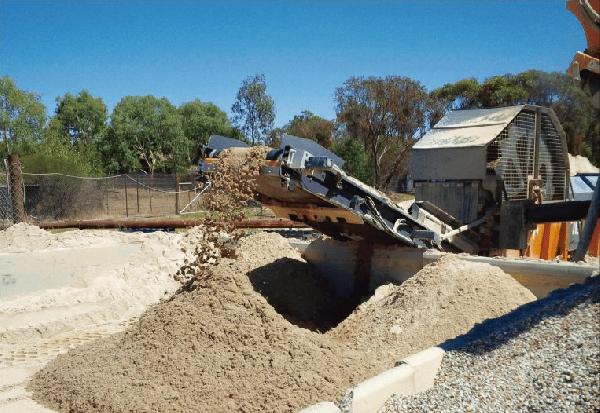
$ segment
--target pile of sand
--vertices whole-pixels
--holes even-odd
[[[500,316],[523,304],[535,300],[535,296],[528,290],[500,269],[489,264],[469,262],[449,254],[444,256],[438,261],[425,267],[414,276],[399,286],[390,284],[379,287],[370,299],[358,307],[357,310],[330,332],[331,336],[352,344],[355,348],[376,353],[381,360],[391,362],[397,359],[397,354],[405,354],[438,344],[450,338],[466,333],[476,324],[486,319]]]
[[[182,264],[186,256],[185,250],[194,240],[192,230],[186,237],[173,233],[156,232],[148,234],[111,231],[72,231],[55,234],[42,230],[38,227],[21,223],[0,232],[0,254],[18,263],[18,267],[26,267],[25,274],[11,274],[15,267],[3,268],[2,274],[8,274],[16,282],[35,282],[29,291],[25,290],[18,294],[4,297],[0,302],[0,345],[14,343],[37,338],[47,338],[56,334],[97,325],[118,325],[143,312],[149,304],[171,295],[179,286],[172,276]],[[27,281],[15,278],[29,276],[32,280]],[[74,256],[80,260],[69,263]],[[27,263],[21,266],[24,259]]]
[[[284,239],[275,234],[260,234],[241,240],[238,260],[224,259],[194,284],[194,289],[177,294],[171,300],[158,304],[143,315],[137,323],[123,333],[83,346],[57,358],[36,375],[31,384],[35,396],[51,407],[63,411],[151,411],[155,412],[192,411],[246,411],[290,411],[317,401],[322,397],[335,397],[344,388],[374,372],[353,352],[340,345],[333,345],[325,336],[294,326],[272,308],[263,296],[256,292],[246,274],[279,258],[297,256]]]
[[[36,226],[30,225],[26,223],[20,223],[13,225],[2,231],[0,231],[0,249],[13,248],[28,248],[33,249],[37,247],[48,245],[52,239],[52,234],[43,230]]]
[[[111,245],[123,242],[129,242],[138,235],[135,234],[128,234],[116,231],[103,230],[91,231],[70,230],[58,233],[54,233],[43,230],[37,226],[24,223],[17,223],[0,232],[0,250],[7,252],[36,251],[45,249],[96,247]]]
[[[598,173],[599,169],[592,164],[589,159],[581,155],[573,155],[569,154],[570,175],[573,176],[579,173]]]
[[[495,317],[533,299],[532,295],[502,271],[488,265],[468,263],[449,257],[426,268],[402,286],[385,286],[336,328],[325,334],[298,327],[285,317],[310,323],[311,309],[322,315],[328,303],[336,303],[336,297],[323,290],[324,284],[283,238],[275,234],[260,233],[240,239],[235,258],[223,258],[170,299],[154,306],[125,332],[87,344],[55,359],[36,375],[30,384],[34,397],[50,407],[63,411],[115,412],[120,411],[245,411],[293,411],[323,399],[336,399],[349,387],[391,366],[402,357],[465,332],[474,324],[490,317]]]

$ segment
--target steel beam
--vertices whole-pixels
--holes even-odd
[[[106,220],[76,220],[40,223],[39,226],[43,229],[64,229],[68,228],[89,229],[146,228],[188,228],[201,225],[205,222],[204,220],[152,219],[122,220],[108,219]],[[255,228],[259,229],[276,228],[309,228],[304,224],[283,219],[254,219],[234,222],[235,228]]]

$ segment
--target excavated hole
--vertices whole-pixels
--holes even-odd
[[[287,258],[282,258],[247,273],[255,291],[259,292],[275,310],[290,322],[300,327],[323,333],[334,327],[352,313],[356,306],[356,300],[352,300],[338,296],[329,284],[311,264],[298,260]]]

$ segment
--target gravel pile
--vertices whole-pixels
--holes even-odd
[[[472,330],[469,334],[447,342],[444,346],[448,351],[445,356],[434,388],[417,396],[393,396],[380,412],[475,412],[521,411],[534,412],[600,412],[600,277],[592,277],[583,285],[575,285],[567,289],[555,292],[545,299],[522,307],[507,315],[484,323]]]

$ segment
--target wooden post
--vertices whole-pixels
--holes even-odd
[[[140,212],[139,195],[139,182],[140,181],[136,180],[136,197],[137,211],[138,215]]]
[[[26,215],[24,203],[24,189],[19,158],[18,154],[11,154],[7,157],[11,204],[13,213],[13,221],[17,223],[26,221]]]
[[[128,199],[127,182],[128,178],[127,175],[124,175],[124,181],[125,199],[126,213],[126,217],[128,217]]]
[[[176,182],[176,186],[175,201],[175,205],[176,215],[179,215],[179,210],[180,212],[179,205],[179,185],[180,179],[178,175],[177,174],[175,178]]]

